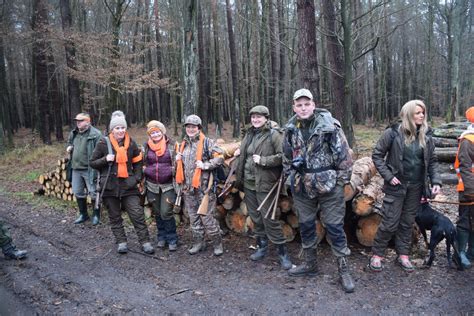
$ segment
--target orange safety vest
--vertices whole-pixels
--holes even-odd
[[[463,192],[464,190],[464,183],[462,179],[459,167],[460,167],[460,163],[458,158],[460,145],[462,140],[465,139],[469,140],[472,143],[474,143],[474,134],[469,134],[459,139],[459,142],[458,151],[457,151],[454,165],[457,177],[458,177],[458,181],[457,190],[459,192]],[[471,172],[473,172],[474,174],[474,162],[471,167]]]

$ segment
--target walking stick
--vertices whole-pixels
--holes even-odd
[[[266,219],[270,213],[271,210],[272,212],[271,220],[275,220],[276,212],[278,203],[279,195],[281,188],[283,180],[283,178],[281,175],[280,178],[278,182],[276,183],[278,184],[275,197],[274,197],[273,201],[268,210],[265,216]]]
[[[266,202],[269,198],[274,190],[275,190],[278,185],[278,183],[275,183],[267,195],[257,209],[257,211],[261,211],[261,210]]]

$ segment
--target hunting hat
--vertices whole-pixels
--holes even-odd
[[[311,100],[313,100],[313,96],[311,92],[307,89],[303,89],[305,88],[297,90],[294,94],[293,99],[294,100],[296,100],[302,97],[305,97]]]
[[[269,115],[269,110],[266,106],[260,105],[256,105],[258,106],[255,106],[250,110],[249,115],[256,114],[260,114],[265,116],[266,117],[270,116]]]
[[[474,123],[474,106],[471,106],[466,112],[466,117],[469,122]]]
[[[201,127],[202,125],[202,121],[200,117],[196,115],[193,114],[186,117],[184,125],[186,125],[185,126],[189,124]]]
[[[90,120],[90,115],[86,113],[81,113],[77,114],[73,120],[76,121],[85,121],[90,122],[91,118]]]
[[[112,131],[115,127],[120,126],[127,128],[127,124],[124,113],[122,111],[118,110],[119,111],[115,111],[112,113],[111,120],[109,126],[109,131]]]
[[[147,127],[147,132],[149,136],[153,131],[161,131],[161,133],[166,134],[166,129],[163,123],[160,122],[156,120],[151,120],[153,121],[148,122]]]

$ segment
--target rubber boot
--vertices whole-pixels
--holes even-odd
[[[292,263],[289,256],[288,251],[286,244],[282,244],[278,245],[278,255],[280,262],[281,266],[284,270],[288,270],[292,268]]]
[[[471,262],[474,261],[474,232],[470,232],[469,235],[468,247],[467,252],[467,257]]]
[[[74,222],[74,224],[79,224],[84,222],[88,220],[89,218],[87,211],[87,200],[84,198],[78,198],[77,201],[78,206],[80,214]]]
[[[458,228],[457,231],[457,238],[459,253],[459,255],[463,268],[468,269],[471,267],[471,263],[467,257],[466,254],[466,249],[469,237],[469,231],[462,229]]]
[[[15,245],[11,243],[7,243],[9,244],[3,246],[2,249],[2,251],[6,259],[11,259],[18,260],[26,258],[27,254],[27,251],[17,249]]]
[[[224,251],[223,248],[222,239],[221,235],[219,235],[214,237],[213,244],[214,249],[213,254],[216,256],[220,256],[222,255]]]
[[[155,251],[153,247],[150,242],[147,242],[143,244],[142,247],[143,252],[147,254],[154,254]]]
[[[99,208],[93,210],[92,223],[94,226],[99,224],[100,222],[100,216],[101,214],[100,205]],[[95,205],[95,204],[96,203],[92,204]]]
[[[268,239],[267,239],[264,237],[257,237],[256,241],[257,245],[257,249],[256,252],[251,255],[250,258],[253,261],[257,261],[261,260],[266,256],[268,249]]]
[[[121,242],[123,243],[119,243],[117,247],[117,252],[120,254],[126,254],[128,251],[127,243],[125,242]]]
[[[304,261],[302,264],[292,268],[288,270],[289,277],[290,276],[298,277],[303,276],[313,276],[317,275],[318,270],[317,265],[317,250],[314,248],[305,248],[304,250],[303,248],[304,258],[305,256]]]
[[[355,286],[354,281],[350,273],[349,265],[348,264],[346,257],[340,257],[336,260],[338,260],[338,269],[340,277],[341,284],[343,288],[346,293],[350,293],[354,292]]]
[[[193,245],[189,250],[188,248],[188,253],[192,255],[196,254],[201,251],[204,251],[206,248],[206,244],[203,237],[199,237],[195,238],[195,241]]]

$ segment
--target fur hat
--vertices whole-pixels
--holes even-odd
[[[466,112],[466,117],[469,122],[474,123],[474,106],[471,106]]]
[[[122,111],[118,110],[119,111],[115,111],[112,113],[111,120],[109,126],[109,131],[112,131],[115,127],[120,126],[127,128],[127,124],[124,113]]]
[[[166,134],[166,129],[163,123],[160,122],[156,120],[151,120],[153,121],[148,122],[147,127],[147,134],[149,135],[154,131],[160,130],[163,134]]]

